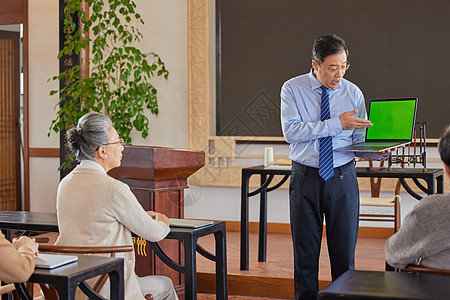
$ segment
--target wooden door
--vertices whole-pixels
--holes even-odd
[[[20,130],[19,126],[20,106],[20,38],[19,32],[0,31],[0,210],[21,210],[21,180],[20,157]]]

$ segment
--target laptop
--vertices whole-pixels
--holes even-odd
[[[213,224],[215,222],[208,220],[188,219],[176,219],[170,218],[170,227],[174,227],[191,228],[195,228],[193,229],[199,228]]]
[[[368,118],[374,126],[366,128],[366,135],[365,142],[355,144],[335,149],[334,151],[370,152],[379,152],[403,146],[410,144],[413,138],[418,99],[412,98],[374,99],[370,100]]]
[[[55,254],[43,253],[39,253],[38,257],[35,258],[36,262],[36,268],[51,269],[53,269],[70,263],[74,262],[78,260],[78,256],[68,255]]]

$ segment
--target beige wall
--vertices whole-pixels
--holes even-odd
[[[50,97],[49,92],[53,89],[58,89],[58,82],[47,82],[47,80],[58,73],[59,66],[56,60],[59,45],[58,14],[58,0],[29,0],[29,69],[30,73],[29,80],[29,109],[30,113],[29,118],[29,137],[30,147],[41,147],[46,148],[59,147],[59,136],[53,133],[49,138],[47,135],[49,131],[50,121],[55,115],[54,107],[57,102],[57,96]]]
[[[188,94],[187,17],[187,0],[134,0],[145,22],[141,29],[144,37],[140,46],[146,52],[154,51],[160,55],[170,73],[168,80],[160,79],[155,80],[154,84],[158,91],[158,101],[160,112],[157,116],[149,114],[150,124],[150,130],[149,137],[143,141],[139,133],[133,134],[133,144],[174,147],[179,148],[188,148]]]
[[[163,146],[181,148],[188,148],[188,97],[187,88],[188,84],[187,71],[187,1],[179,0],[135,0],[139,11],[145,22],[140,29],[144,36],[141,47],[145,52],[153,51],[159,54],[165,62],[170,73],[168,81],[161,79],[155,80],[154,84],[158,90],[158,99],[160,111],[158,116],[148,115],[150,119],[150,135],[146,140],[142,139],[139,134],[133,134],[133,144]],[[58,84],[54,82],[47,83],[48,78],[57,74],[59,67],[57,60],[59,32],[58,25],[58,0],[29,0],[29,48],[30,74],[29,78],[30,136],[30,148],[59,148],[59,136],[53,132],[48,138],[48,129],[55,114],[54,107],[57,102],[56,97],[49,97],[49,90],[57,88]],[[59,160],[52,158],[30,158],[30,203],[32,211],[56,211],[55,204],[56,191],[59,181],[59,175],[57,171]]]
[[[58,0],[29,0],[29,7],[29,113],[29,143],[31,148],[59,148],[59,135],[53,134],[48,138],[50,123],[55,113],[53,108],[57,102],[57,97],[49,97],[50,90],[59,88],[57,82],[46,82],[49,78],[57,74],[59,67],[56,60],[58,49]],[[30,210],[35,211],[55,211],[55,205],[56,191],[59,180],[59,175],[57,171],[59,159],[47,158],[30,158]]]

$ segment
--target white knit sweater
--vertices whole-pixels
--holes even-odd
[[[63,179],[58,187],[57,202],[57,212],[60,235],[56,244],[70,246],[95,246],[118,245],[133,245],[131,232],[149,241],[159,241],[165,238],[170,231],[169,226],[163,222],[154,220],[145,211],[127,185],[109,176],[99,164],[93,161],[85,160]],[[125,299],[144,299],[139,286],[135,272],[135,256],[133,251],[125,253],[118,253],[117,257],[123,257],[125,261],[124,277],[125,281]]]

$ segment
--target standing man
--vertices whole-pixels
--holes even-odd
[[[281,90],[281,121],[284,138],[290,145],[290,158],[293,162],[290,183],[290,219],[294,253],[294,278],[296,299],[316,299],[318,292],[318,268],[324,216],[326,221],[326,233],[333,281],[348,269],[354,269],[354,256],[358,232],[359,217],[359,192],[354,163],[355,152],[332,152],[336,148],[364,141],[366,127],[373,126],[366,118],[365,103],[361,90],[354,84],[342,77],[349,67],[347,46],[342,38],[332,34],[317,37],[314,42],[312,53],[312,68],[310,72],[293,78],[284,83]],[[364,154],[365,158],[384,159],[388,151],[378,154]]]

